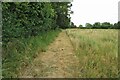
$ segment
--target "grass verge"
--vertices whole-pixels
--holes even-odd
[[[14,41],[8,43],[7,47],[5,48],[3,48],[2,66],[2,74],[3,78],[9,78],[13,77],[14,78],[18,77],[18,71],[22,70],[20,69],[25,67],[32,63],[33,60],[36,56],[37,58],[38,53],[46,51],[47,47],[50,43],[54,41],[54,40],[57,36],[59,34],[60,30],[52,30],[54,31],[49,31],[45,33],[42,33],[38,36],[25,39],[14,39]]]

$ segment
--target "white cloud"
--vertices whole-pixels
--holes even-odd
[[[73,10],[74,12],[75,13],[71,15],[71,21],[74,22],[75,25],[79,26],[79,24],[85,25],[85,23],[92,23],[92,24],[96,22],[109,22],[114,23],[118,21],[118,4],[119,0],[73,0],[72,4],[74,5],[71,7],[72,12]]]

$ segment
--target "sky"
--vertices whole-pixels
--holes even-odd
[[[120,0],[73,0],[71,10],[74,12],[71,16],[71,21],[77,26],[79,26],[81,23],[84,27],[86,23],[89,23],[94,24],[96,22],[105,22],[116,23],[118,20],[118,3]]]

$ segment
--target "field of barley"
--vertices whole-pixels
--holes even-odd
[[[67,33],[70,38],[71,41],[75,50],[76,55],[79,61],[79,65],[80,73],[79,77],[86,78],[105,78],[118,77],[118,64],[117,60],[118,56],[118,32],[117,30],[109,29],[67,29]]]

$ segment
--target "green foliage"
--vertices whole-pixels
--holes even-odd
[[[109,22],[105,22],[101,23],[99,22],[95,22],[93,25],[89,23],[86,23],[85,27],[82,27],[80,24],[80,28],[83,29],[120,29],[120,22],[114,24],[114,25]]]
[[[72,22],[71,21],[69,28],[76,28],[76,25]]]
[[[70,19],[70,13],[67,11],[69,11],[71,6],[68,6],[69,3],[61,2],[63,3],[39,2],[2,2],[2,30],[3,56],[2,54],[3,62],[3,77],[17,77],[17,71],[21,68],[19,67],[24,66],[27,64],[34,58],[35,54],[38,50],[39,49],[41,49],[41,51],[45,51],[46,46],[51,42],[52,42],[56,35],[59,31],[56,32],[56,29],[61,28],[65,28],[69,27]]]
[[[92,24],[88,23],[87,22],[85,26],[88,28],[92,28]]]
[[[49,30],[58,28],[58,25],[61,28],[65,28],[69,26],[70,20],[70,14],[68,13],[69,9],[70,6],[67,5],[71,3],[56,3],[34,2],[35,3],[29,2],[10,2],[12,3],[6,2],[8,3],[3,2],[2,5],[2,9],[3,19],[2,17],[3,25],[3,45],[5,46],[7,42],[11,41],[14,38],[18,38],[23,37],[25,38],[33,36],[37,36],[38,34],[39,33],[44,32]]]
[[[101,28],[106,29],[112,27],[112,25],[108,22],[104,22],[103,24],[102,22]]]
[[[55,2],[57,3],[52,3],[52,5],[57,15],[55,19],[56,19],[56,23],[57,23],[59,27],[64,29],[69,27],[70,25],[70,13],[69,13],[71,5],[70,7],[70,4],[72,3],[66,2],[67,3],[63,3]],[[66,15],[67,15],[67,16],[66,17]]]
[[[3,67],[2,75],[4,78],[8,78],[13,77],[11,78],[18,77],[18,73],[19,73],[18,71],[22,69],[20,68],[24,68],[28,65],[31,64],[33,59],[41,52],[44,52],[49,44],[53,41],[54,41],[55,37],[57,37],[57,36],[60,31],[61,30],[51,30],[53,31],[49,31],[45,33],[41,33],[40,35],[33,37],[35,36],[25,39],[27,38],[19,39],[14,39],[14,41],[8,43],[7,47],[3,49],[3,54],[4,54],[2,58],[2,69]]]
[[[49,21],[48,16],[51,16],[51,12],[49,13],[48,11],[48,14],[44,15],[44,13],[42,13],[46,8],[46,7],[41,8],[43,4],[44,3],[29,3],[25,2],[27,3],[5,3],[1,4],[3,5],[3,41],[6,41],[7,42],[13,38],[23,37],[36,36],[38,32],[40,32],[42,28],[44,28],[42,24],[43,24],[43,23],[46,19],[46,17]],[[44,25],[47,27],[49,27],[46,25],[48,25],[52,26],[49,23]],[[48,29],[50,28],[45,28]],[[43,11],[42,10],[43,8]]]
[[[97,28],[101,27],[101,23],[100,22],[96,22],[93,24],[93,28]]]
[[[84,25],[79,25],[79,28],[82,28],[83,26]]]
[[[120,20],[117,24],[116,22],[113,27],[110,28],[120,29]]]

